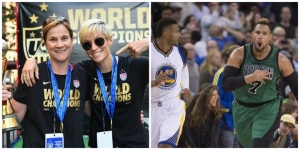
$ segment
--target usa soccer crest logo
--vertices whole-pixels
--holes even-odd
[[[120,78],[123,82],[124,81],[127,79],[127,74],[123,69],[120,74]]]
[[[79,80],[73,80],[73,84],[75,88],[77,88],[81,85],[80,84]]]

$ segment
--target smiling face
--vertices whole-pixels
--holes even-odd
[[[209,101],[208,101],[210,106],[213,107],[215,107],[217,104],[219,96],[218,95],[218,91],[216,90],[215,89],[212,93],[212,95]]]
[[[270,33],[270,29],[268,25],[258,24],[257,24],[252,33],[252,36],[254,44],[255,49],[257,52],[261,52],[268,47],[269,42],[272,38],[272,35]]]
[[[111,53],[110,51],[110,47],[112,44],[112,38],[107,38],[103,32],[99,31],[97,34],[93,33],[89,33],[83,40],[83,44],[85,42],[89,42],[91,43],[91,47],[90,50],[86,50],[86,52],[90,59],[91,59],[95,62],[98,63],[102,62],[108,58]],[[97,46],[95,43],[95,39],[100,37],[104,38],[104,44],[101,46]]]
[[[68,30],[63,24],[58,24],[60,25],[55,26],[48,30],[47,35],[46,33],[45,43],[46,49],[47,49],[50,56],[50,59],[54,61],[61,62],[69,61],[70,54],[72,50],[72,46],[73,40],[70,36],[70,32]]]

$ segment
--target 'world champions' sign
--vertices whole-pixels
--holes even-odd
[[[127,43],[149,37],[149,3],[141,2],[123,2],[121,3],[111,2],[41,2],[21,2],[16,5],[18,12],[17,18],[18,30],[17,34],[18,44],[18,52],[19,76],[27,58],[35,57],[39,63],[47,60],[49,57],[48,53],[43,43],[41,43],[42,29],[42,25],[44,20],[49,17],[58,17],[62,16],[67,18],[69,21],[74,34],[73,50],[72,50],[70,62],[75,63],[80,61],[89,59],[83,48],[81,47],[78,34],[81,26],[87,20],[96,18],[101,19],[112,28],[113,40],[113,44],[110,48],[113,54],[122,47],[126,45]],[[125,53],[122,55],[126,55],[129,53]],[[142,54],[148,56],[148,54]]]

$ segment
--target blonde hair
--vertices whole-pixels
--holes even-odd
[[[219,50],[215,49],[211,49],[213,50],[210,50],[208,54],[205,59],[205,60],[201,66],[200,67],[200,71],[203,71],[204,69],[208,69],[208,72],[212,75],[214,72],[214,67],[212,61],[212,60],[216,53],[220,53]]]
[[[112,32],[110,26],[102,21],[101,19],[91,19],[85,22],[84,22],[80,29],[79,34],[79,39],[81,44],[83,44],[85,37],[93,33],[96,38],[97,35],[100,31],[103,32],[107,39],[113,38],[112,37]]]
[[[286,32],[284,28],[280,26],[276,26],[273,30],[274,31],[271,33],[275,34],[279,34],[277,33],[281,32],[285,34],[286,34]]]
[[[233,16],[231,14],[232,10],[231,7],[228,7],[224,15],[224,17],[228,18],[230,20],[234,20]]]

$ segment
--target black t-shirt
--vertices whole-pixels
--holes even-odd
[[[19,102],[27,105],[27,110],[23,122],[24,133],[23,138],[23,147],[25,148],[29,147],[36,148],[45,148],[45,133],[53,133],[54,114],[53,110],[57,110],[53,106],[54,98],[51,94],[53,90],[50,71],[47,67],[45,62],[38,64],[39,70],[39,75],[40,79],[36,79],[36,83],[33,87],[29,87],[24,84],[19,84],[16,91],[14,95],[14,99]],[[70,90],[67,110],[65,114],[63,123],[64,127],[63,133],[64,137],[64,148],[84,148],[83,137],[83,126],[85,103],[87,99],[87,85],[86,80],[87,76],[84,69],[74,66],[71,75],[70,86]],[[58,89],[60,93],[60,99],[64,90],[66,75],[55,75],[58,85]],[[56,128],[55,132],[60,134],[60,121],[56,114]]]
[[[295,25],[294,27],[291,23],[289,27],[284,26],[279,23],[277,24],[275,24],[274,28],[277,26],[279,26],[285,29],[286,33],[286,34],[285,38],[289,38],[290,39],[295,38]]]
[[[149,147],[148,136],[146,131],[141,122],[140,117],[141,108],[144,92],[146,87],[149,82],[149,61],[148,57],[144,57],[136,58],[129,56],[127,57],[119,57],[118,63],[117,80],[117,95],[114,114],[112,124],[113,144],[115,148],[116,146],[123,147],[137,147],[141,148],[145,147]],[[97,132],[103,131],[103,119],[102,110],[105,114],[105,130],[111,130],[110,121],[103,99],[101,90],[99,85],[98,78],[96,70],[96,64],[92,60],[88,60],[80,63],[89,75],[89,80],[91,89],[89,95],[89,100],[90,100],[92,109],[90,123],[89,145],[93,148],[97,147]],[[108,95],[110,95],[111,72],[107,73],[103,73],[104,82],[107,87]]]

